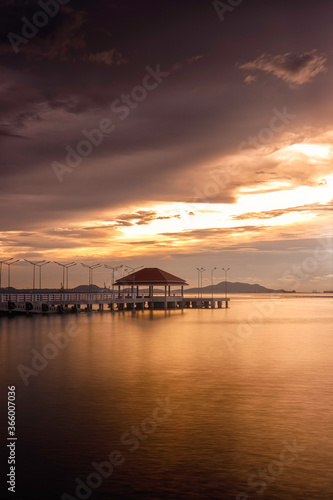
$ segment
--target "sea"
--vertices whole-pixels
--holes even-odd
[[[213,500],[217,499],[248,500],[333,500],[333,294],[236,294],[231,296],[229,309],[191,309],[163,311],[112,312],[108,311],[76,314],[0,317],[1,443],[1,498],[21,500],[133,500]],[[12,403],[9,423],[7,399]]]

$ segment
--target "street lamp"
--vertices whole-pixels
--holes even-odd
[[[201,272],[201,297],[202,299],[202,295],[203,281],[203,276],[202,278],[203,273],[205,270],[204,268]]]
[[[32,265],[33,265],[33,294],[35,290],[35,271],[36,265],[41,264],[45,262],[45,260],[41,261],[35,261],[37,262],[26,260],[28,259],[25,259],[23,260]]]
[[[200,298],[200,285],[201,287],[201,299],[202,297],[202,273],[206,270],[203,268],[197,268],[198,272],[198,298]]]
[[[126,266],[124,270],[126,271],[124,272],[132,271],[130,272],[134,273],[133,282],[133,289],[135,286],[135,272],[140,269],[144,267],[142,264],[141,266],[139,266],[135,268],[129,267],[131,266]]]
[[[2,270],[2,266],[3,262],[5,264],[14,259],[12,258],[8,258],[10,259],[6,259],[2,261],[0,261],[0,291],[1,289],[1,280]]]
[[[114,281],[115,271],[116,271],[121,268],[123,268],[123,265],[121,265],[113,267],[105,264],[104,267],[108,269],[112,270],[112,293],[114,293]]]
[[[214,270],[218,269],[215,266],[211,271],[211,286],[212,300],[214,296],[213,291],[213,274]]]
[[[225,276],[225,299],[227,299],[227,273],[230,269],[231,268],[224,269],[226,268],[222,268],[223,272],[224,270]]]
[[[68,270],[69,268],[77,265],[75,262],[71,262],[71,263],[65,265],[66,269],[66,289],[68,292],[69,286],[69,280],[68,276],[69,272]]]
[[[126,265],[124,271],[125,269],[125,272],[131,271],[132,273],[137,271],[139,269],[145,266],[142,266],[144,265],[139,266],[135,268],[134,268],[130,266]]]
[[[64,264],[55,261],[53,262],[57,264],[62,267],[63,267],[63,289],[67,289],[68,291],[68,269],[71,267],[76,265],[76,263],[74,262],[72,262]],[[65,285],[65,281],[66,279],[66,283]]]
[[[88,268],[89,270],[89,294],[91,291],[91,287],[93,280],[93,270],[99,267],[101,267],[101,264],[95,264],[90,266],[83,263],[81,263],[82,266]]]
[[[20,259],[17,259],[17,260],[10,262],[5,262],[6,265],[7,263],[8,269],[8,276],[7,280],[8,290],[8,295],[10,292],[10,267],[11,265],[16,263],[19,262]]]
[[[49,264],[51,262],[49,261],[46,262],[38,263],[35,264],[39,267],[39,290],[41,290],[41,286],[42,280],[41,281],[42,275],[42,267],[45,265]]]

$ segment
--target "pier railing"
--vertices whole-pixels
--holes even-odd
[[[188,297],[180,295],[172,295],[158,294],[150,295],[124,292],[78,293],[65,293],[32,293],[0,294],[0,310],[1,314],[24,313],[37,313],[70,311],[75,312],[84,309],[90,311],[97,305],[99,311],[103,311],[104,306],[107,305],[111,310],[138,309],[143,310],[147,307],[151,309],[202,308],[218,308],[229,307],[229,298],[208,298]]]
[[[4,303],[9,301],[17,303],[31,302],[32,303],[38,302],[39,303],[57,304],[68,303],[85,303],[89,302],[96,303],[105,303],[130,300],[165,300],[165,295],[159,294],[154,295],[153,297],[143,293],[138,295],[136,292],[130,293],[125,292],[123,293],[113,292],[99,293],[55,293],[47,294],[39,293],[17,294],[0,294],[0,302]],[[181,300],[183,296],[173,295],[171,296],[166,296],[167,300]]]

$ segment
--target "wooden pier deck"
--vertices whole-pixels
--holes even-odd
[[[45,314],[70,312],[74,313],[96,309],[100,311],[107,310],[115,311],[155,309],[159,310],[193,308],[228,308],[230,299],[228,298],[187,297],[179,295],[159,295],[149,296],[144,294],[108,292],[104,293],[59,293],[45,294],[41,293],[19,294],[0,294],[0,313],[5,314]]]

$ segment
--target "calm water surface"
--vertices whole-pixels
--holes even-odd
[[[332,298],[257,296],[234,296],[229,310],[191,310],[164,312],[112,313],[33,317],[0,318],[1,440],[3,462],[1,484],[2,498],[44,500],[86,498],[107,500],[112,499],[238,499],[328,500],[333,498],[333,371]],[[7,385],[16,385],[17,438],[17,494],[6,493],[6,407]],[[110,477],[101,478],[92,464],[110,460],[111,453],[117,465],[103,472]],[[52,334],[64,342],[63,349],[50,346]],[[36,353],[43,353],[51,359],[37,361]],[[83,482],[77,491],[79,477]]]

